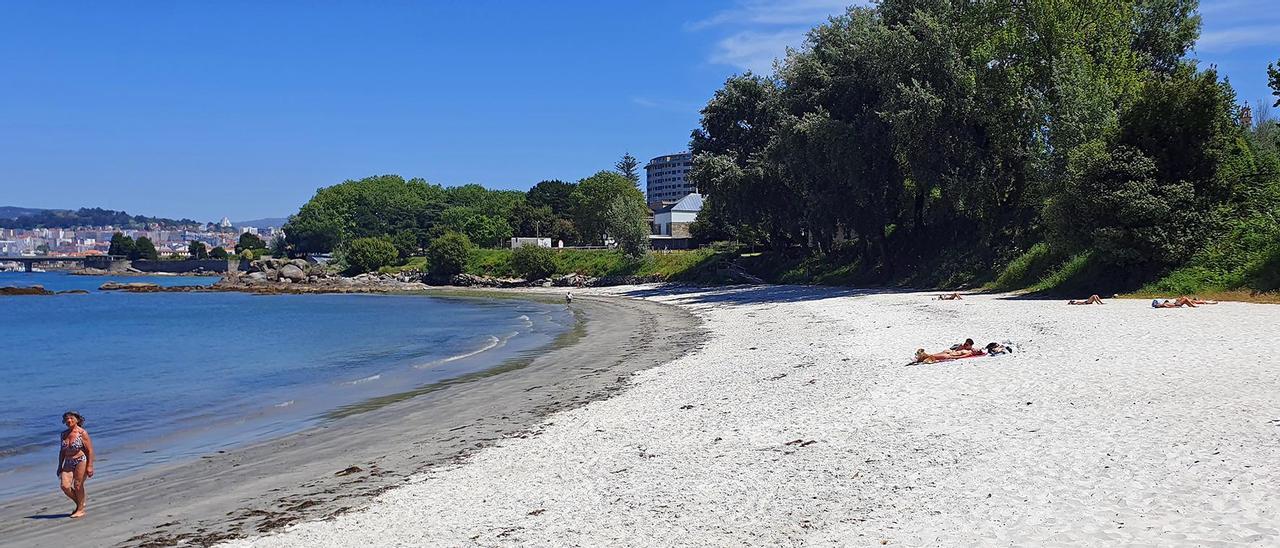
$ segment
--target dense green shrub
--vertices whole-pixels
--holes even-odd
[[[398,260],[399,255],[394,245],[387,238],[357,238],[344,245],[343,252],[343,258],[353,273],[363,273],[375,271],[382,267],[394,264]]]
[[[433,240],[426,250],[426,255],[431,273],[440,276],[451,276],[463,272],[474,246],[465,235],[455,232],[448,232]]]
[[[511,256],[511,265],[514,272],[519,276],[527,280],[537,280],[552,276],[557,271],[555,252],[549,248],[533,245],[524,245],[513,250]]]

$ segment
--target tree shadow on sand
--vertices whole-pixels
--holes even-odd
[[[828,286],[774,285],[698,286],[677,284],[666,284],[655,287],[637,289],[625,292],[624,296],[637,298],[660,297],[675,297],[685,304],[728,304],[733,305],[816,301],[847,297],[856,297],[880,294],[902,293],[911,291],[886,288],[855,288]]]

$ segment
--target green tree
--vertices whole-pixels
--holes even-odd
[[[638,170],[639,163],[637,159],[628,152],[615,164],[615,168],[618,173],[630,180],[634,184],[638,185],[640,181],[640,176]]]
[[[413,230],[407,229],[402,229],[391,236],[390,241],[395,247],[400,258],[405,259],[417,253],[420,250],[418,234]]]
[[[110,241],[110,245],[108,251],[108,255],[126,257],[130,257],[134,254],[135,246],[135,242],[131,237],[127,236],[120,232],[115,232]]]
[[[130,258],[134,260],[142,259],[143,260],[158,260],[158,252],[152,241],[147,237],[143,236],[138,238],[135,242],[135,246],[134,251]]]
[[[577,189],[577,184],[556,180],[544,180],[533,186],[526,195],[526,203],[533,207],[549,207],[554,215],[560,218],[569,218],[573,212],[573,192]]]
[[[641,258],[649,248],[649,210],[642,197],[634,195],[618,195],[611,201],[606,211],[606,230],[626,256],[635,259]]]
[[[205,259],[209,258],[209,252],[207,246],[203,242],[196,240],[191,240],[188,245],[188,254],[191,259]]]
[[[209,252],[209,256],[214,259],[219,259],[223,260],[227,259],[231,256],[224,247],[220,246],[216,246]]]
[[[395,264],[399,258],[399,254],[394,244],[386,238],[367,237],[355,239],[345,244],[342,251],[342,257],[353,273],[363,273],[376,271],[382,267]]]
[[[1272,95],[1276,98],[1273,107],[1280,107],[1280,67],[1276,66],[1280,64],[1280,60],[1276,63],[1269,63],[1267,68],[1268,76],[1269,86],[1272,91]]]
[[[574,207],[573,222],[588,243],[599,244],[609,235],[610,208],[616,198],[627,197],[634,203],[644,204],[644,196],[629,179],[615,172],[609,171],[601,171],[579,182],[573,195]]]
[[[513,230],[513,234],[523,237],[533,236],[538,237],[550,235],[552,227],[557,219],[550,207],[544,206],[534,206],[527,203],[521,203],[512,210],[508,223]]]
[[[289,256],[289,245],[287,240],[285,237],[277,235],[272,240],[270,244],[270,250],[273,257],[282,258]]]
[[[426,255],[431,273],[440,276],[451,276],[463,272],[474,246],[465,235],[455,232],[448,232],[433,240],[426,250]]]
[[[1192,240],[1184,232],[1198,214],[1194,209],[1194,189],[1190,183],[1162,184],[1158,179],[1157,163],[1134,148],[1123,146],[1107,151],[1101,143],[1095,143],[1078,154],[1074,160],[1068,190],[1050,209],[1050,219],[1057,226],[1056,235],[1067,238],[1070,249],[1092,249],[1098,251],[1102,260],[1112,265],[1157,268],[1186,259],[1192,250]]]
[[[245,250],[262,250],[267,248],[267,244],[257,235],[247,232],[243,232],[239,237],[237,245],[235,247],[235,252],[238,254]]]
[[[556,273],[557,269],[554,250],[534,245],[525,245],[516,248],[512,253],[511,262],[513,271],[519,276],[527,280],[537,280],[549,277]]]

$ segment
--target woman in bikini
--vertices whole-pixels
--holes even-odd
[[[88,433],[83,427],[84,417],[75,411],[68,411],[61,417],[67,429],[61,433],[61,437],[57,473],[62,491],[75,503],[75,510],[68,517],[79,518],[85,516],[85,503],[86,499],[85,480],[94,475],[94,453],[92,443]]]

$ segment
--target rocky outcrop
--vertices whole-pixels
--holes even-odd
[[[154,291],[158,290],[160,286],[154,283],[134,282],[127,283],[113,282],[107,282],[99,286],[99,290],[106,291],[131,291],[135,292]]]
[[[73,290],[53,291],[48,290],[40,285],[35,285],[26,287],[0,287],[0,296],[45,296],[75,294],[87,294],[88,291],[77,289]]]

